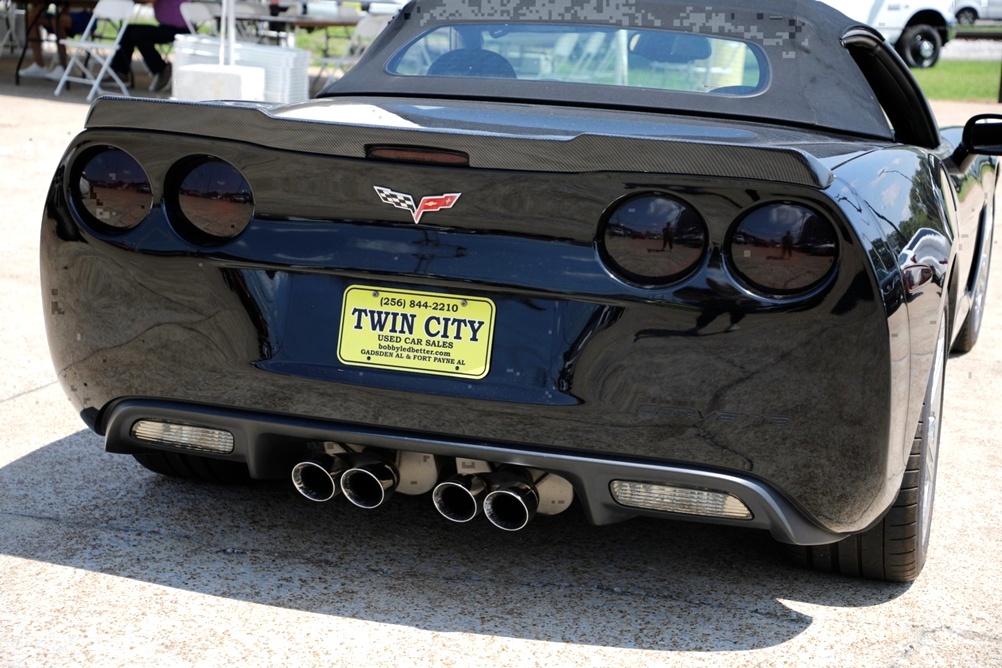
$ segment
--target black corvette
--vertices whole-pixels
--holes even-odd
[[[575,503],[597,525],[645,515],[765,529],[811,567],[890,580],[912,580],[924,564],[930,529],[946,356],[971,349],[978,336],[988,278],[1002,117],[977,117],[964,127],[941,130],[908,70],[878,33],[817,2],[786,0],[695,5],[654,0],[585,3],[416,0],[398,15],[355,68],[303,105],[100,98],[55,173],[42,222],[42,286],[51,352],[61,383],[86,424],[105,437],[107,451],[129,454],[157,473],[207,480],[289,479],[306,498],[371,508],[393,504],[390,493],[426,494],[444,518],[462,523],[479,517],[509,531]]]

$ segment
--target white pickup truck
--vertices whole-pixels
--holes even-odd
[[[867,24],[879,30],[889,42],[893,44],[906,63],[911,67],[930,67],[938,61],[942,46],[955,36],[957,22],[953,10],[954,0],[919,0],[912,2],[905,0],[822,0],[838,9],[851,18]]]

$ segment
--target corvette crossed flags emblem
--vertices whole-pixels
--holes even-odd
[[[397,208],[406,210],[410,212],[415,224],[419,223],[423,214],[427,212],[433,212],[451,208],[459,199],[462,193],[452,193],[423,197],[416,206],[412,195],[394,191],[388,188],[374,185],[374,189],[383,203],[388,204]]]

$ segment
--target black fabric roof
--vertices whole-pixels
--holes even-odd
[[[320,94],[324,97],[338,95],[409,95],[491,99],[621,107],[766,119],[889,139],[894,137],[874,94],[840,39],[849,29],[861,25],[829,6],[815,0],[785,0],[712,2],[703,4],[653,0],[506,0],[416,0],[405,7],[356,66]],[[772,77],[767,89],[751,97],[742,97],[539,81],[398,76],[387,73],[386,64],[398,50],[436,25],[467,23],[569,22],[595,25],[660,29],[739,38],[759,45],[768,56]]]

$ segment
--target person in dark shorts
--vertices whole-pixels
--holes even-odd
[[[118,50],[112,60],[112,68],[122,80],[127,82],[131,80],[131,63],[134,50],[138,49],[148,69],[153,76],[149,91],[161,91],[171,83],[172,71],[170,63],[166,62],[157,50],[155,45],[172,43],[176,35],[189,32],[187,25],[180,11],[180,6],[189,0],[153,0],[153,11],[158,24],[128,24]]]
[[[84,9],[72,9],[54,14],[47,12],[49,4],[45,2],[40,2],[31,6],[27,23],[31,27],[28,33],[28,39],[31,47],[33,62],[26,68],[19,70],[19,77],[26,78],[46,79],[58,82],[63,74],[66,61],[66,49],[61,43],[57,45],[59,60],[50,71],[46,69],[43,53],[40,28],[56,36],[58,40],[78,35],[84,32],[91,18],[91,11]]]

